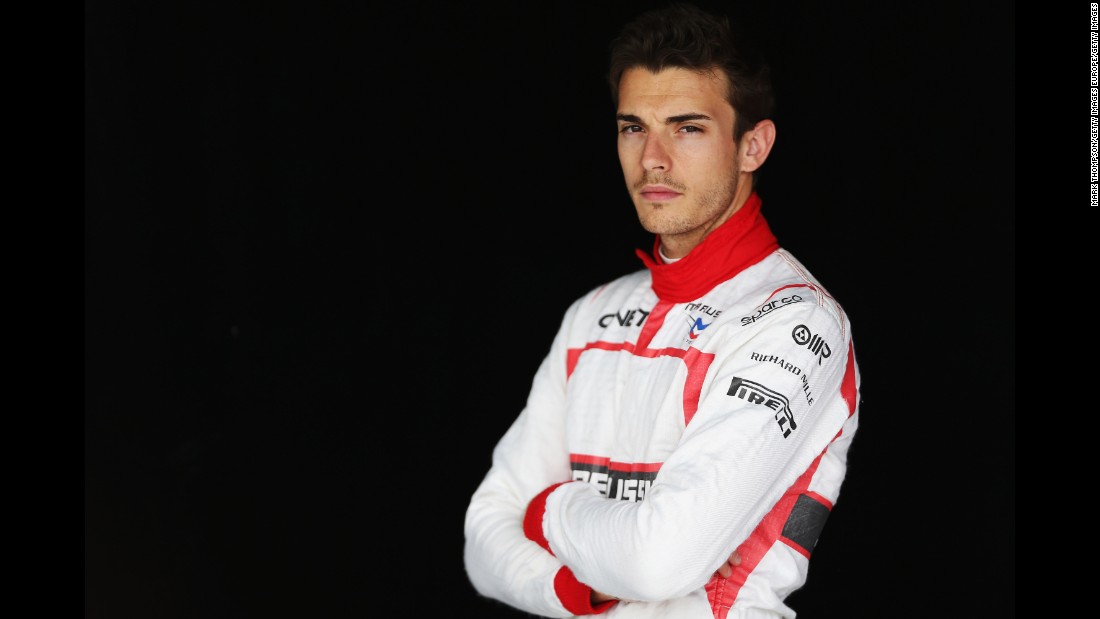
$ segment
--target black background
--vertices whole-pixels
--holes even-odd
[[[88,2],[85,11],[85,617],[365,617],[396,607],[413,616],[521,616],[476,596],[462,569],[462,521],[467,501],[489,464],[491,448],[522,406],[533,374],[569,301],[601,282],[641,266],[633,249],[651,247],[626,194],[615,152],[613,111],[604,78],[607,44],[624,21],[658,2],[408,2],[380,7],[358,2]],[[808,584],[788,600],[801,617],[1006,617],[1014,615],[1014,16],[1012,3],[753,2],[700,4],[730,13],[763,47],[773,64],[778,96],[778,139],[758,187],[774,233],[822,280],[850,313],[864,387],[861,420],[844,489],[815,551]]]

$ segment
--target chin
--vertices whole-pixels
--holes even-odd
[[[663,221],[661,217],[654,217],[651,212],[648,217],[639,215],[639,221],[641,225],[647,232],[658,235],[665,234],[676,233],[677,229],[672,223]]]

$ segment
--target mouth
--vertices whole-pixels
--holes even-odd
[[[671,200],[682,195],[681,193],[664,186],[649,185],[642,188],[639,195],[648,201],[658,202]]]

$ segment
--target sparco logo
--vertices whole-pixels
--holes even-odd
[[[615,313],[607,314],[601,317],[598,322],[599,326],[605,328],[614,323],[624,327],[640,326],[648,316],[649,312],[639,308]]]
[[[753,315],[741,317],[741,325],[744,326],[751,324],[775,310],[795,303],[802,302],[803,298],[798,295],[793,295],[770,301],[759,307]]]
[[[775,411],[774,417],[786,439],[797,427],[786,397],[756,382],[734,377],[726,395],[737,397],[750,403],[764,406]]]
[[[807,326],[800,324],[793,329],[792,334],[793,339],[799,346],[805,346],[818,357],[818,362],[820,366],[823,360],[831,356],[831,349],[821,336],[812,334]]]

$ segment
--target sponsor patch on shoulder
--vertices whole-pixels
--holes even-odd
[[[762,406],[774,411],[774,417],[784,438],[788,437],[797,427],[793,414],[790,409],[789,402],[785,396],[757,382],[738,377],[734,377],[728,390],[727,395],[739,398],[752,404]]]

